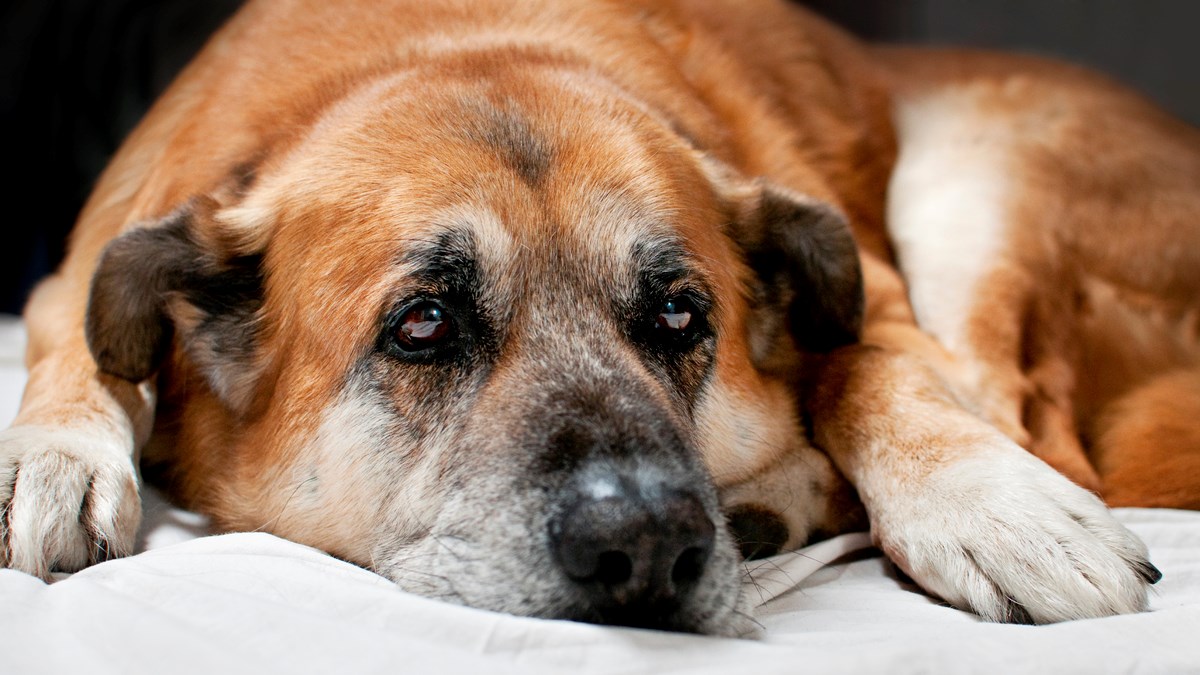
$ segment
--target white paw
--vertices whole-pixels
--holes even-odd
[[[136,472],[129,452],[98,434],[94,437],[79,431],[32,426],[19,426],[0,432],[0,567],[10,567],[47,579],[52,571],[74,571],[101,560],[130,554],[141,515]]]
[[[1146,609],[1148,586],[1162,576],[1148,560],[1146,545],[1113,518],[1103,503],[1006,439],[996,439],[980,452],[902,485],[895,484],[872,510],[872,532],[879,546],[923,588],[960,608],[970,610],[991,621],[1043,623],[1135,612]]]

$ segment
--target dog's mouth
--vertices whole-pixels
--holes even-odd
[[[520,615],[620,626],[708,634],[737,635],[745,632],[738,621],[741,590],[739,553],[718,504],[717,492],[695,452],[669,424],[641,424],[627,415],[610,424],[601,424],[595,412],[553,416],[559,428],[546,434],[547,425],[529,419],[528,426],[539,429],[522,454],[494,452],[475,444],[475,456],[489,458],[455,477],[454,487],[426,534],[410,544],[376,551],[377,570],[409,591],[480,608]],[[510,436],[503,446],[522,446]]]
[[[451,505],[451,515],[419,542],[390,553],[378,569],[405,590],[474,607],[518,615],[666,631],[736,636],[747,632],[741,622],[740,557],[721,517],[713,517],[707,497],[661,485],[604,496],[583,496],[551,518],[519,506],[514,511],[460,517],[468,504]],[[498,495],[484,497],[492,503]]]

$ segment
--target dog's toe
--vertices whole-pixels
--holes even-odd
[[[1045,517],[1023,523],[1009,521],[991,524],[988,549],[967,550],[970,559],[997,588],[993,596],[970,604],[973,609],[989,620],[1048,623],[1081,618],[1093,618],[1145,610],[1147,598],[1144,581],[1138,570],[1145,560],[1134,560],[1123,550],[1125,546],[1111,546],[1104,542],[1112,533],[1102,535],[1077,527],[1066,518],[1053,522],[1058,514],[1048,513]],[[1050,510],[1055,506],[1047,504],[1045,509]]]
[[[85,436],[74,432],[25,427],[7,430],[0,438],[0,546],[0,564],[47,579],[53,571],[75,571],[90,564],[131,552],[140,516],[136,476],[131,459],[107,448],[97,447]]]
[[[873,523],[881,547],[922,587],[958,607],[971,610],[986,620],[1021,623],[1046,623],[1143,611],[1147,605],[1147,586],[1162,576],[1149,561],[1145,545],[1114,518],[1101,501],[1014,446],[1014,451],[987,454],[930,477],[917,493],[905,489],[907,495]]]

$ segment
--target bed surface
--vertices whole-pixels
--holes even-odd
[[[222,673],[439,672],[488,673],[793,673],[890,672],[1200,673],[1200,513],[1151,509],[1119,509],[1116,515],[1145,540],[1164,578],[1155,588],[1149,613],[1036,627],[989,624],[940,604],[897,577],[864,533],[846,535],[747,566],[747,584],[761,629],[757,639],[720,639],[514,617],[441,603],[400,592],[383,578],[309,548],[258,532],[207,537],[204,519],[171,506],[148,490],[138,556],[104,563],[48,584],[22,573],[0,569],[0,673]],[[24,379],[21,358],[24,335],[17,321],[0,321],[0,421],[7,424],[16,408]]]

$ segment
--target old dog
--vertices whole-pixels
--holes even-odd
[[[251,1],[208,45],[133,133],[106,171],[81,217],[64,267],[39,287],[28,308],[30,380],[18,419],[0,441],[0,564],[43,576],[129,553],[139,520],[139,463],[224,530],[265,529],[375,570],[410,591],[489,609],[528,615],[721,634],[743,631],[739,558],[793,548],[817,537],[868,525],[882,550],[928,591],[994,621],[1048,622],[1142,610],[1157,574],[1142,544],[1110,516],[1096,491],[1115,504],[1196,506],[1200,446],[1196,325],[1200,280],[1200,137],[1104,78],[1045,61],[982,54],[870,49],[800,9],[772,0]]]

